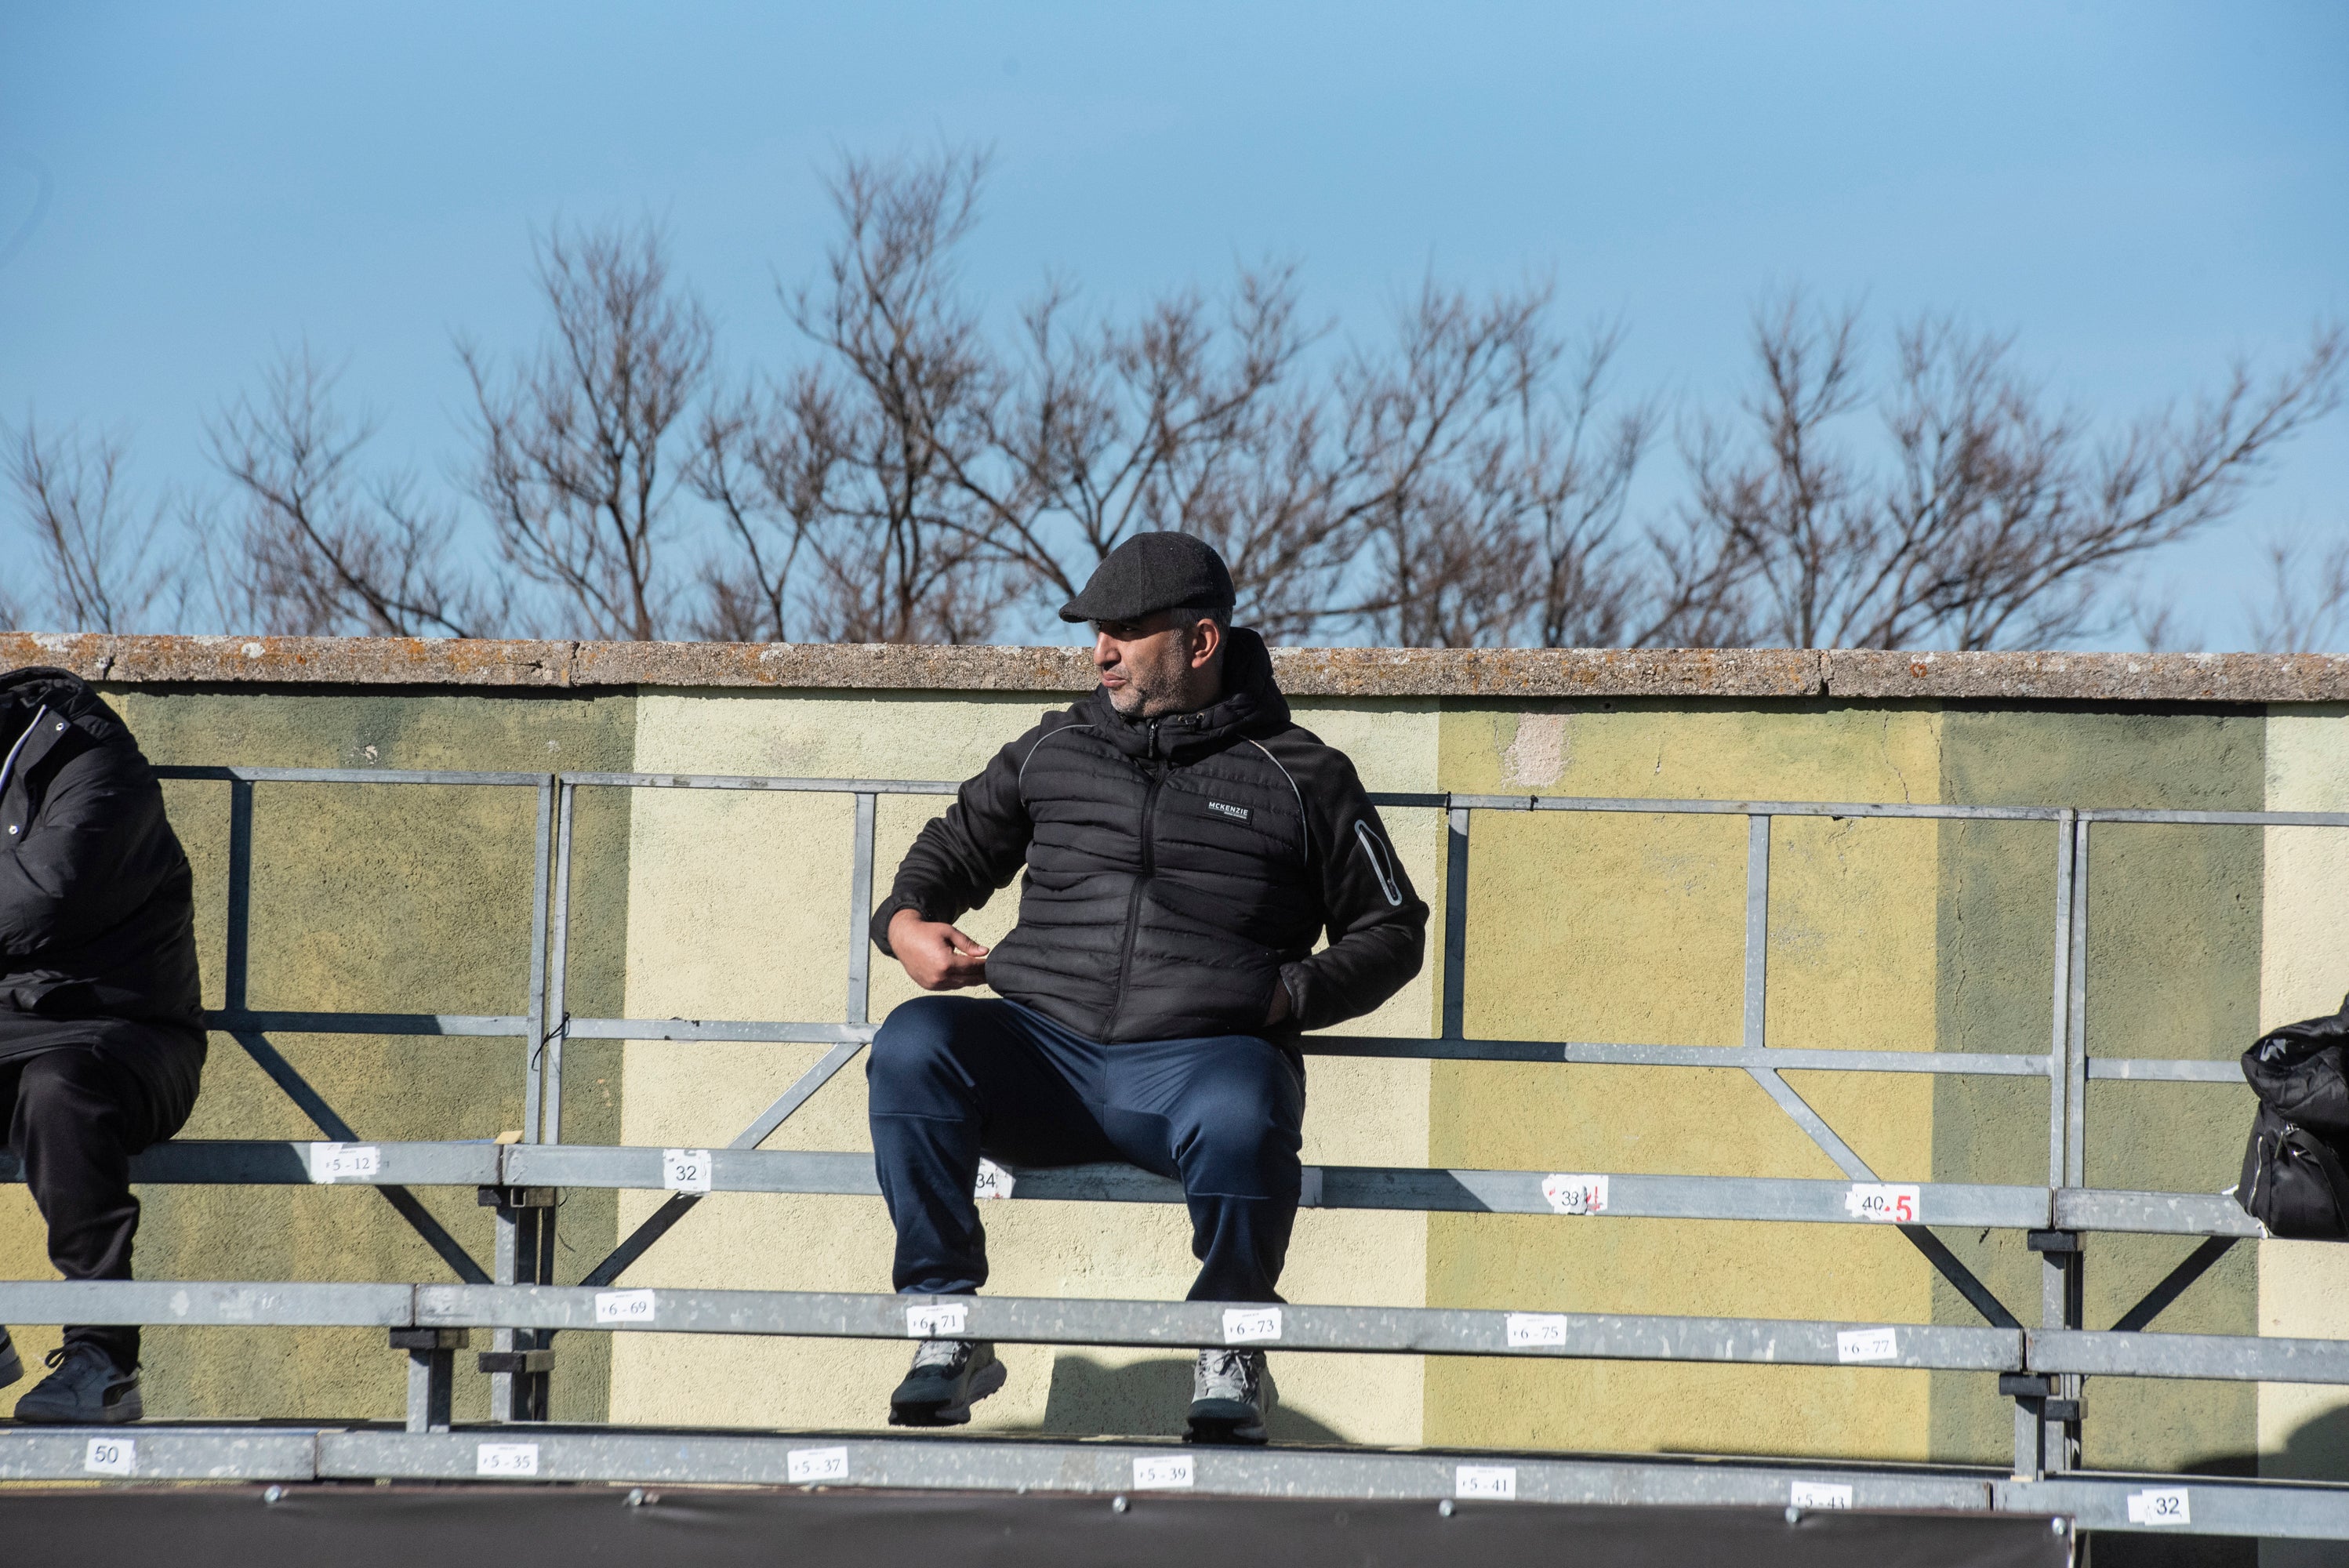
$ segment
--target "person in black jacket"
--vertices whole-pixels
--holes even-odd
[[[84,681],[64,670],[27,667],[0,676],[0,1122],[48,1229],[50,1260],[67,1280],[129,1279],[139,1207],[128,1180],[129,1156],[179,1130],[191,1111],[206,1052],[194,936],[191,869],[166,817],[160,785],[126,725]],[[114,1423],[140,1418],[137,1326],[67,1326],[47,1377],[16,1404],[20,1422]],[[22,1361],[0,1327],[0,1387],[22,1377]]]
[[[1419,971],[1427,917],[1348,758],[1292,722],[1258,635],[1229,624],[1234,594],[1225,564],[1205,542],[1180,533],[1146,533],[1121,544],[1061,615],[1094,624],[1098,689],[1006,747],[919,835],[872,922],[873,940],[933,992],[988,984],[999,999],[924,997],[897,1007],[876,1034],[868,1066],[871,1126],[880,1182],[896,1233],[894,1288],[910,1295],[973,1294],[988,1272],[973,1188],[984,1156],[1017,1168],[1121,1160],[1184,1182],[1201,1266],[1191,1299],[1273,1303],[1299,1195],[1303,1068],[1294,1036],[1372,1010]],[[991,1346],[938,1331],[891,1398],[894,1425],[957,1425],[1005,1379]],[[1188,1418],[1192,1440],[1261,1442],[1274,1396],[1260,1351],[1203,1350]],[[953,925],[1024,869],[1018,924],[990,953]]]

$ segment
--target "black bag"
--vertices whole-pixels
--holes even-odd
[[[2235,1194],[2240,1205],[2275,1237],[2349,1240],[2349,1168],[2345,1168],[2340,1144],[2349,1134],[2349,997],[2338,1014],[2283,1026],[2265,1036],[2242,1056],[2242,1071],[2261,1100]]]

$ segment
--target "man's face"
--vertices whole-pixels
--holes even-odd
[[[1215,624],[1170,609],[1129,621],[1096,621],[1093,659],[1115,711],[1129,717],[1152,717],[1202,707],[1216,697],[1216,675],[1212,666],[1221,643]]]

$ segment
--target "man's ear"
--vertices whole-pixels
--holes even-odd
[[[1224,640],[1222,627],[1212,619],[1202,617],[1192,626],[1192,643],[1189,665],[1193,669],[1204,669],[1221,654]]]

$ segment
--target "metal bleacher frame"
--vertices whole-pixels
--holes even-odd
[[[1445,814],[1440,1034],[1436,1038],[1308,1036],[1309,1055],[1744,1069],[1845,1174],[1845,1181],[1608,1173],[1603,1209],[1544,1194],[1551,1171],[1327,1166],[1305,1171],[1306,1207],[1541,1214],[1588,1211],[1559,1224],[1631,1217],[1896,1225],[1984,1319],[1983,1326],[1288,1305],[1264,1342],[1282,1350],[1640,1359],[1960,1370],[1994,1376],[2015,1408],[2012,1469],[1850,1460],[1526,1454],[1284,1446],[1257,1449],[980,1436],[647,1430],[547,1422],[555,1333],[645,1331],[906,1339],[928,1332],[1017,1343],[1185,1348],[1223,1344],[1235,1329],[1221,1304],[979,1297],[947,1303],[882,1295],[611,1287],[707,1191],[874,1195],[868,1153],[761,1150],[763,1141],[864,1047],[875,1030],[868,1013],[876,810],[881,795],[950,795],[953,783],[864,779],[164,767],[165,779],[227,782],[230,799],[224,1008],[212,1017],[317,1125],[326,1141],[166,1142],[133,1161],[140,1182],[371,1185],[424,1238],[461,1283],[0,1283],[0,1322],[383,1327],[409,1361],[406,1429],[375,1424],[149,1423],[119,1429],[0,1428],[0,1480],[500,1479],[998,1489],[1120,1493],[1159,1486],[1229,1494],[1718,1504],[2016,1511],[2074,1519],[2081,1528],[2349,1540],[2349,1484],[2088,1471],[2080,1463],[2081,1380],[2087,1376],[2349,1384],[2349,1341],[2145,1332],[2151,1321],[2255,1225],[2227,1195],[2093,1190],[2085,1183],[2087,1085],[2091,1079],[2241,1085],[2233,1063],[2090,1057],[2085,1052],[2089,831],[2095,824],[2349,828],[2349,814],[1382,793],[1380,805]],[[2036,1054],[1818,1049],[1772,1046],[1765,1036],[1772,822],[1799,817],[2052,823],[2056,842],[2050,1047]],[[523,1013],[494,1016],[256,1012],[246,1006],[254,788],[260,785],[450,786],[536,790],[529,993]],[[854,801],[845,1006],[840,1022],[581,1018],[565,1006],[575,799],[582,789],[742,790],[848,795]],[[1464,1028],[1470,828],[1487,811],[1733,815],[1749,820],[1742,1043],[1734,1047],[1467,1038]],[[2029,1077],[2050,1085],[2045,1187],[1885,1182],[1785,1080],[1785,1069]],[[685,1151],[563,1143],[563,1054],[566,1039],[818,1044],[831,1047],[727,1148]],[[276,1034],[508,1037],[523,1042],[524,1125],[521,1142],[366,1142],[269,1041]],[[2085,1236],[2100,1231],[2203,1237],[2202,1243],[2108,1330],[2083,1321]],[[556,1193],[595,1188],[670,1191],[670,1197],[574,1287],[552,1284]],[[2038,1327],[2028,1326],[1932,1234],[1933,1225],[2022,1230],[2042,1260]],[[1178,1185],[1124,1166],[1013,1171],[1013,1199],[1180,1202]],[[495,1256],[485,1269],[415,1200],[413,1186],[473,1186],[496,1212]],[[476,1329],[489,1332],[490,1425],[451,1429],[454,1364]]]

